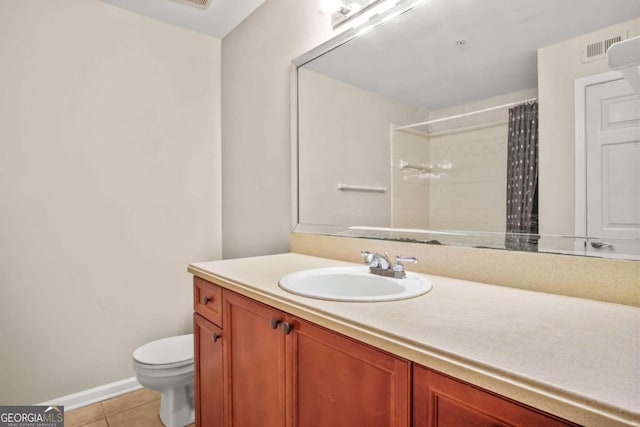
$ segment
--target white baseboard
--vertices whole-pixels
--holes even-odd
[[[51,405],[64,406],[65,411],[71,410],[114,397],[142,388],[135,376],[134,377],[103,385],[72,394],[64,396],[37,404],[43,406],[47,406]]]

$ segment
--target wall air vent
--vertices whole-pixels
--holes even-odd
[[[613,44],[621,41],[626,38],[621,35],[617,35],[603,40],[601,40],[584,45],[582,51],[582,63],[590,62],[596,60],[605,58],[608,50]]]
[[[203,8],[207,8],[211,0],[175,0],[181,3],[199,7],[205,9]]]

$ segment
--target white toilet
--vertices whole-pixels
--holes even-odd
[[[136,349],[133,354],[134,369],[138,382],[144,387],[161,392],[160,418],[166,427],[183,427],[194,422],[194,383],[193,334],[188,334],[161,339],[148,343]]]

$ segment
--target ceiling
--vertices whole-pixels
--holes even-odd
[[[431,0],[371,31],[325,54],[304,66],[350,84],[367,89],[410,104],[431,110],[537,87],[537,49],[639,16],[640,12],[640,0]],[[457,40],[465,40],[464,44],[458,45]]]
[[[100,0],[102,1],[140,14],[221,39],[237,26],[259,6],[265,1],[263,0],[210,0],[207,9],[176,0]]]

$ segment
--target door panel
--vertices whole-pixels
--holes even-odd
[[[225,394],[227,398],[225,417],[228,426],[243,427],[285,427],[285,336],[280,329],[271,329],[271,319],[284,320],[284,313],[224,289],[223,294],[223,317],[226,339],[224,348],[225,374]]]
[[[414,427],[505,427],[509,426],[530,427],[546,427],[577,426],[572,423],[538,411],[497,395],[420,366],[414,365],[414,390],[413,411]]]
[[[612,245],[587,245],[587,253],[640,256],[640,195],[640,99],[624,79],[586,86],[586,95],[587,219],[587,235],[596,237]]]
[[[605,232],[637,228],[640,215],[640,200],[637,193],[640,180],[640,169],[637,164],[640,157],[640,143],[634,143],[608,144],[602,147],[603,189],[603,198],[606,202],[603,207],[603,216],[602,225]]]
[[[196,422],[197,426],[219,427],[223,425],[224,400],[223,395],[223,338],[221,329],[198,314],[194,314],[195,371],[195,388]]]
[[[345,427],[360,426],[375,427],[408,426],[410,418],[409,412],[410,394],[410,366],[409,362],[310,323],[297,319],[292,319],[294,327],[291,337],[293,396],[293,425],[303,427],[320,426]]]

